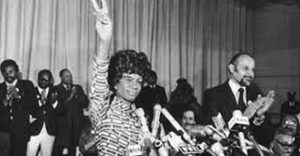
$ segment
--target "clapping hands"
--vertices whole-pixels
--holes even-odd
[[[269,91],[267,95],[268,96],[264,96],[258,95],[257,99],[253,102],[250,101],[249,100],[247,109],[244,111],[243,116],[247,116],[250,120],[253,116],[261,116],[265,114],[269,109],[272,105],[274,101],[275,92],[273,91]]]
[[[9,87],[7,91],[7,94],[11,95],[12,97],[17,99],[20,98],[19,91],[19,89],[15,87]]]

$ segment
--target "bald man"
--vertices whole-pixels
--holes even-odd
[[[219,112],[224,119],[226,123],[232,118],[232,114],[234,110],[241,110],[243,113],[249,105],[251,103],[255,105],[260,105],[262,104],[257,102],[273,102],[273,96],[267,98],[263,97],[263,94],[259,88],[253,83],[255,66],[255,61],[251,55],[247,53],[238,53],[233,56],[229,63],[228,68],[230,75],[229,79],[221,85],[208,89],[204,93],[204,112],[206,112],[206,116],[208,123],[212,123],[212,117],[217,116]],[[263,113],[259,112],[253,113],[249,119],[251,123],[251,129],[258,139],[259,137],[262,144],[268,144],[271,140],[273,136],[263,135],[261,134],[262,132],[271,134],[271,126],[265,118],[265,109]],[[262,101],[267,100],[269,101]]]

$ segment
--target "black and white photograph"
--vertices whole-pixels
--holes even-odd
[[[300,0],[0,0],[0,156],[300,156]]]

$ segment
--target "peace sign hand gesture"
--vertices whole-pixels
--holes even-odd
[[[112,35],[112,22],[110,18],[109,17],[108,7],[105,0],[101,0],[101,2],[102,8],[99,7],[96,0],[91,0],[94,7],[95,11],[94,15],[96,16],[96,29],[99,36],[102,42],[110,42]]]

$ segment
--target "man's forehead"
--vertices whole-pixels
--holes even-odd
[[[276,138],[279,142],[280,141],[288,143],[292,143],[294,140],[293,136],[285,134],[278,134],[275,136],[275,140]]]
[[[50,76],[50,74],[48,73],[43,73],[40,78],[46,78],[44,77],[49,78]]]
[[[253,63],[254,65],[255,62],[253,58],[247,55],[242,55],[238,58],[237,58],[236,62],[237,64],[241,63],[245,63],[245,62],[249,63]]]
[[[193,117],[194,116],[194,112],[192,111],[188,111],[184,112],[184,115],[188,117]]]
[[[15,70],[15,66],[11,65],[8,66],[4,69],[9,70]]]
[[[72,73],[68,70],[65,70],[63,73],[63,75],[70,74]]]
[[[297,123],[297,119],[295,117],[291,116],[285,116],[284,119],[284,121],[289,121],[295,123]]]

